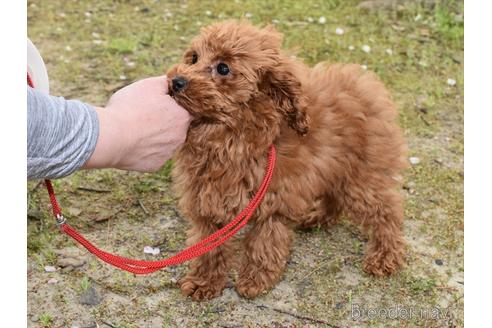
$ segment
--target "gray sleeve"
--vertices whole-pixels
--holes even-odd
[[[27,179],[59,178],[69,175],[82,166],[91,156],[95,148],[99,132],[99,124],[97,114],[94,107],[76,100],[67,100],[61,97],[50,96],[31,88],[27,86]]]

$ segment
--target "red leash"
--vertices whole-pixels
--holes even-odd
[[[262,201],[270,183],[272,178],[276,160],[276,150],[273,144],[269,149],[267,166],[263,180],[256,194],[244,210],[240,213],[228,224],[203,240],[171,257],[160,261],[154,261],[136,260],[123,257],[100,250],[76,231],[66,222],[56,198],[53,187],[50,180],[46,179],[45,182],[51,202],[54,215],[61,231],[65,233],[77,241],[89,251],[105,262],[126,271],[136,274],[146,274],[154,272],[165,267],[179,264],[202,255],[214,249],[223,244],[241,229],[248,222],[255,210]],[[34,87],[31,78],[27,74],[27,81],[29,86]]]

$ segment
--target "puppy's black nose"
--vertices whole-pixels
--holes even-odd
[[[186,79],[180,76],[177,76],[172,79],[172,87],[175,92],[179,92],[185,89],[188,83]]]

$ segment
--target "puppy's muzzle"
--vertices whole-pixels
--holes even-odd
[[[172,80],[172,88],[174,92],[180,92],[187,88],[188,82],[184,77],[180,76],[175,76]]]

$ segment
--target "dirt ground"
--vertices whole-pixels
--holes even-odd
[[[406,199],[404,232],[408,243],[406,267],[390,278],[376,278],[366,275],[361,268],[366,240],[352,223],[344,221],[328,230],[320,229],[297,233],[292,255],[282,281],[269,293],[251,301],[238,296],[231,283],[221,297],[207,302],[196,303],[182,296],[175,283],[186,270],[185,266],[172,267],[148,276],[135,276],[115,269],[101,262],[58,232],[50,213],[49,201],[43,186],[34,181],[28,183],[28,270],[28,327],[387,327],[463,327],[464,282],[463,159],[463,3],[455,1],[314,1],[211,1],[91,1],[29,0],[28,5],[28,34],[45,58],[50,76],[52,94],[78,99],[101,106],[115,90],[140,78],[161,74],[179,59],[191,38],[199,32],[200,27],[222,19],[246,17],[256,24],[272,24],[285,35],[284,45],[310,64],[322,61],[359,63],[378,73],[391,91],[400,110],[400,121],[409,144],[411,167],[406,173],[402,192]],[[170,174],[173,162],[154,174],[141,174],[110,170],[82,172],[54,182],[60,202],[71,224],[104,250],[135,258],[160,259],[183,248],[187,224],[176,209]],[[144,246],[159,247],[159,255],[143,254]]]

